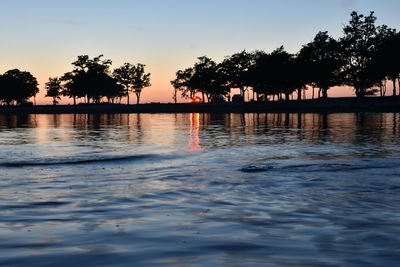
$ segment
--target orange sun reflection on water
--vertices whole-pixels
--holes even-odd
[[[190,130],[189,135],[190,133],[189,142],[189,147],[190,151],[194,152],[203,150],[203,149],[200,143],[199,133],[200,115],[199,113],[191,113],[190,116]]]

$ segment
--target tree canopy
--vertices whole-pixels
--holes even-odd
[[[150,86],[150,73],[144,73],[144,64],[133,65],[129,63],[125,63],[122,67],[118,68],[113,71],[109,70],[113,62],[109,59],[103,59],[103,55],[91,58],[87,55],[80,55],[76,61],[72,62],[73,70],[64,74],[59,78],[50,78],[48,83],[46,83],[47,97],[53,97],[53,104],[59,99],[60,95],[72,98],[75,105],[78,98],[84,98],[87,103],[100,103],[104,97],[109,102],[115,103],[116,98],[121,102],[121,98],[127,96],[129,105],[129,93],[134,92],[137,97],[137,103],[139,103],[140,93],[144,87]]]
[[[17,69],[13,69],[6,72],[2,75],[0,75],[0,101],[8,105],[15,104],[22,104],[27,102],[29,98],[34,97],[39,91],[37,79],[29,72],[23,71]]]
[[[312,88],[314,99],[314,87],[319,89],[319,97],[327,98],[329,89],[336,86],[346,85],[352,87],[357,97],[371,96],[378,92],[385,97],[387,82],[392,85],[394,96],[400,95],[400,33],[386,25],[377,25],[374,12],[364,15],[354,11],[350,15],[350,20],[343,28],[343,35],[335,40],[327,31],[319,31],[311,41],[301,47],[297,53],[289,53],[281,46],[270,52],[260,51],[249,52],[245,50],[226,57],[219,63],[206,56],[198,57],[194,65],[177,71],[175,77],[171,82],[174,89],[173,98],[176,103],[179,91],[184,98],[194,97],[198,94],[202,96],[203,101],[226,97],[229,102],[232,89],[239,90],[242,99],[246,97],[250,100],[249,90],[253,90],[253,100],[258,99],[272,100],[293,99],[295,94],[300,101],[308,88]],[[78,98],[88,103],[99,103],[105,100],[112,103],[125,97],[130,105],[130,94],[135,94],[137,104],[139,104],[143,88],[150,87],[150,73],[145,72],[145,65],[141,63],[134,64],[126,63],[111,71],[112,61],[101,55],[91,58],[87,55],[80,55],[72,64],[72,70],[58,77],[50,78],[45,85],[46,97],[52,97],[55,105],[63,96],[72,98],[75,105]],[[0,103],[9,105],[25,103],[39,92],[37,80],[29,72],[12,69],[0,75]]]
[[[317,33],[312,41],[302,46],[301,50],[295,54],[288,53],[282,46],[269,53],[262,51],[246,52],[245,50],[227,57],[220,63],[215,62],[209,57],[200,57],[193,67],[187,68],[176,73],[176,79],[171,82],[174,88],[174,96],[176,100],[177,91],[181,91],[183,97],[192,97],[198,93],[203,95],[229,95],[230,89],[239,89],[243,99],[246,91],[253,90],[253,97],[263,95],[263,99],[270,97],[280,99],[288,99],[296,92],[298,101],[302,99],[302,93],[311,86],[314,98],[314,88],[318,88],[320,97],[327,98],[329,89],[336,86],[346,85],[354,88],[355,96],[360,97],[373,95],[379,90],[384,97],[386,90],[381,89],[386,86],[386,80],[391,80],[393,85],[393,95],[396,95],[396,80],[400,84],[400,69],[399,65],[400,49],[400,35],[395,30],[385,25],[376,25],[376,18],[373,11],[368,16],[353,11],[348,24],[343,26],[343,36],[337,39],[330,36],[327,31],[321,31]],[[213,75],[219,79],[211,78]],[[377,85],[381,90],[376,89]]]

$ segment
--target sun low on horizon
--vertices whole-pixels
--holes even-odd
[[[384,24],[394,28],[400,28],[400,19],[397,12],[400,6],[400,2],[392,0],[379,1],[365,0],[336,0],[323,2],[318,0],[302,1],[290,0],[280,1],[274,0],[194,1],[172,0],[127,1],[123,0],[111,1],[55,1],[44,0],[30,1],[26,0],[18,1],[3,0],[0,12],[0,33],[3,37],[0,47],[0,74],[15,68],[32,73],[38,80],[40,91],[36,98],[37,104],[52,104],[52,99],[45,96],[44,86],[50,77],[59,77],[73,68],[71,64],[80,54],[95,57],[102,54],[104,58],[112,60],[111,70],[119,67],[126,62],[134,64],[140,63],[145,64],[146,71],[151,73],[151,86],[143,90],[141,103],[159,102],[164,103],[172,102],[173,88],[170,81],[174,79],[176,71],[192,66],[200,56],[207,56],[218,62],[222,61],[225,57],[244,50],[249,51],[260,50],[270,52],[282,45],[291,53],[297,53],[303,45],[312,40],[318,31],[328,31],[330,35],[336,38],[341,37],[343,25],[349,21],[351,11],[355,10],[362,13],[374,11],[378,19],[377,24]],[[330,90],[330,96],[351,96],[355,93],[351,88],[339,87]],[[73,102],[65,96],[60,102],[64,104]],[[188,102],[187,98],[179,98],[178,102]]]

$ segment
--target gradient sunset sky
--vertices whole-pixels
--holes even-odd
[[[146,64],[146,70],[151,72],[151,87],[143,90],[142,102],[172,102],[172,89],[170,82],[175,76],[176,71],[193,65],[197,57],[206,55],[217,61],[221,61],[224,57],[243,50],[252,51],[257,49],[269,52],[283,44],[290,53],[298,52],[302,45],[312,40],[318,31],[326,30],[336,38],[341,35],[343,25],[349,21],[351,11],[355,10],[364,14],[374,11],[378,18],[377,25],[385,24],[400,30],[400,1],[396,0],[204,0],[148,0],[144,1],[128,0],[56,0],[0,0],[0,33],[2,37],[0,44],[0,73],[15,68],[31,72],[39,80],[41,92],[38,97],[38,104],[51,103],[51,99],[44,99],[44,85],[50,77],[60,76],[73,68],[71,64],[79,55],[87,54],[92,57],[102,54],[113,61],[112,69],[118,67],[125,62]],[[330,96],[348,96],[353,94],[351,89],[341,88],[330,91]]]

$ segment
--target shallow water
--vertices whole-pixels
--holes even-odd
[[[0,116],[0,265],[15,266],[26,265],[31,266],[184,265],[231,266],[300,265],[393,266],[400,261],[400,114],[372,114],[181,114],[47,115]]]

